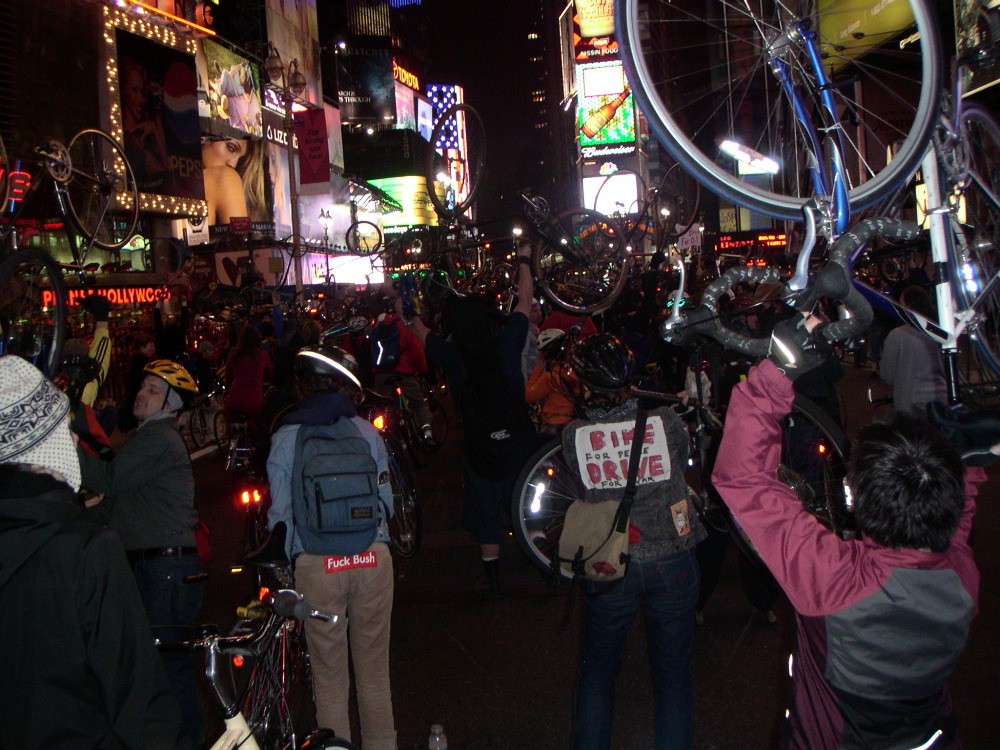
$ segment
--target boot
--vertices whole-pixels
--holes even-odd
[[[497,600],[503,597],[500,585],[499,568],[499,559],[482,560],[486,576],[485,580],[478,582],[474,588],[474,594],[480,598],[490,600]]]

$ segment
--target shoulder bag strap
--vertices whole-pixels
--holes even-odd
[[[636,422],[631,448],[626,485],[623,498],[615,518],[615,529],[619,533],[624,531],[627,525],[631,509],[636,493],[637,476],[640,463],[648,412],[640,404],[637,409]]]

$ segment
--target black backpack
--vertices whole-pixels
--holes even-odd
[[[390,323],[383,322],[376,326],[370,335],[370,345],[372,364],[376,371],[393,371],[397,366],[401,357],[400,344],[400,333],[398,325],[394,322]]]
[[[295,527],[305,551],[310,554],[333,555],[352,555],[361,553],[371,545],[377,534],[382,512],[378,489],[378,469],[369,444],[351,419],[345,417],[327,425],[300,425],[297,435],[292,475],[292,498]]]

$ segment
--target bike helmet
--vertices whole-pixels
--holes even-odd
[[[635,359],[628,346],[617,337],[611,334],[597,334],[588,337],[575,344],[569,355],[569,365],[583,385],[595,392],[613,392],[621,390],[629,385],[635,366]]]
[[[186,403],[199,393],[197,383],[184,367],[173,361],[165,359],[158,359],[150,362],[144,367],[144,372],[155,375],[163,379],[169,387],[177,392]]]
[[[537,344],[539,351],[545,351],[547,347],[556,343],[565,337],[565,332],[560,329],[552,328],[540,332],[537,337]]]
[[[338,347],[326,344],[315,346],[305,347],[296,354],[295,361],[295,373],[301,375],[309,375],[322,378],[331,378],[347,382],[356,387],[361,389],[360,367],[356,359],[350,354]]]

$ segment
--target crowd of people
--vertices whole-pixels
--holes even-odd
[[[772,288],[736,289],[726,312],[727,324],[776,342],[762,362],[739,361],[706,342],[695,357],[656,335],[668,274],[650,267],[600,322],[555,311],[546,316],[534,292],[529,243],[517,249],[517,303],[505,313],[484,297],[451,294],[434,316],[415,315],[403,297],[389,293],[383,315],[326,335],[318,322],[285,316],[277,299],[270,314],[234,327],[227,352],[190,339],[187,307],[168,317],[156,306],[154,331],[133,338],[127,390],[108,435],[94,435],[101,420],[78,417],[99,402],[98,388],[71,399],[25,360],[0,356],[0,634],[16,646],[0,655],[0,671],[24,678],[3,681],[0,697],[18,723],[0,722],[2,746],[202,748],[204,739],[194,664],[188,655],[155,651],[151,634],[177,641],[188,636],[202,602],[207,545],[196,507],[192,464],[175,417],[198,396],[213,391],[221,368],[227,418],[249,424],[270,486],[269,526],[283,525],[298,587],[313,606],[340,616],[347,626],[311,621],[306,625],[318,722],[350,738],[350,685],[355,686],[362,749],[393,750],[397,745],[388,669],[394,580],[387,525],[393,511],[386,450],[379,433],[355,411],[363,389],[402,388],[432,442],[421,380],[431,369],[444,379],[460,422],[464,525],[479,550],[484,575],[473,593],[486,601],[504,597],[500,560],[514,478],[542,440],[560,435],[566,465],[579,474],[587,503],[620,498],[621,486],[587,474],[584,457],[594,430],[629,430],[641,408],[647,419],[643,440],[655,452],[657,471],[639,482],[628,524],[630,562],[619,584],[608,587],[587,581],[571,744],[574,750],[607,750],[611,744],[615,684],[629,628],[641,608],[647,620],[657,750],[692,747],[691,653],[697,616],[718,577],[719,545],[690,504],[685,476],[690,429],[673,408],[641,406],[631,388],[638,383],[728,407],[712,483],[755,548],[756,608],[773,623],[772,602],[782,591],[795,610],[798,630],[784,748],[950,748],[960,746],[946,687],[978,605],[978,575],[969,542],[977,488],[1000,449],[1000,416],[990,412],[956,414],[943,408],[939,363],[902,329],[889,333],[881,350],[881,374],[896,389],[895,416],[860,432],[845,481],[857,518],[858,538],[843,539],[814,519],[779,478],[781,426],[796,393],[808,394],[838,418],[839,359],[815,344],[831,313],[819,309],[808,317],[780,303]],[[95,324],[90,356],[106,374],[108,304],[97,295],[85,302]],[[930,313],[926,293],[912,284],[904,293],[908,305]]]

